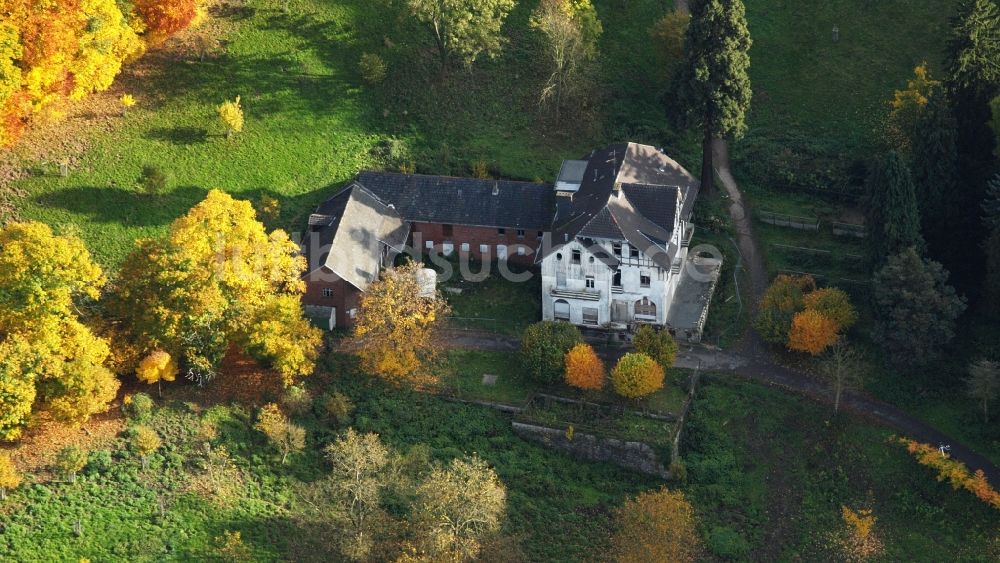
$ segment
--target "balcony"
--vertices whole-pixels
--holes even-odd
[[[595,289],[573,290],[555,287],[550,290],[550,294],[554,297],[559,297],[591,301],[599,301],[601,298],[601,294],[600,290]]]
[[[688,248],[693,237],[694,231],[694,225],[689,223],[684,226],[684,231],[681,238],[681,248]]]
[[[611,288],[611,293],[615,294],[619,294],[624,293],[624,289],[623,286],[619,285],[612,285]]]

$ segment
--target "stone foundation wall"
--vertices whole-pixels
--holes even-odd
[[[539,426],[517,422],[512,423],[514,432],[523,439],[538,443],[550,448],[565,452],[577,458],[589,461],[608,462],[631,470],[667,479],[671,478],[669,472],[659,460],[653,448],[644,443],[597,437],[589,434],[575,433],[572,440],[567,439],[565,430]]]

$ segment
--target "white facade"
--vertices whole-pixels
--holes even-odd
[[[633,249],[626,240],[596,239],[574,239],[546,257],[541,262],[542,290],[542,314],[544,320],[566,320],[577,325],[616,328],[622,328],[633,323],[647,323],[663,326],[681,275],[681,269],[687,257],[689,236],[685,237],[681,233],[689,233],[690,226],[678,220],[674,226],[672,244],[676,244],[677,252],[670,269],[661,268],[637,248]],[[603,262],[601,254],[612,257],[620,263],[616,267]]]

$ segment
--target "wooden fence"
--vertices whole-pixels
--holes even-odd
[[[808,217],[783,214],[762,210],[757,212],[758,217],[761,222],[772,225],[810,231],[818,231],[824,222],[818,217]],[[867,237],[867,233],[864,225],[829,221],[833,235],[861,238]]]

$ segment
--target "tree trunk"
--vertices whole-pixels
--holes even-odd
[[[701,178],[701,191],[703,196],[710,196],[714,194],[714,175],[712,146],[713,136],[710,128],[707,124],[705,127],[703,142],[703,162]]]
[[[838,380],[835,387],[835,394],[834,411],[835,413],[839,412],[839,407],[842,393],[843,389],[842,381]]]
[[[0,487],[0,501],[5,501],[6,499],[6,488],[2,487]]]

